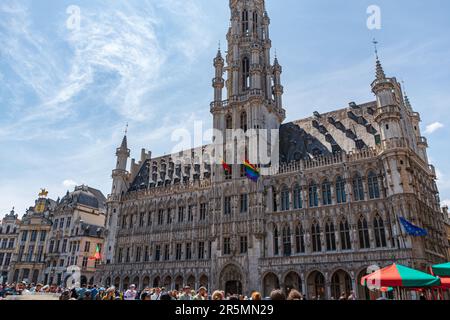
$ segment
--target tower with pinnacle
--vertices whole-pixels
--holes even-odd
[[[127,138],[127,129],[120,145],[116,150],[116,166],[112,173],[112,178],[113,180],[111,193],[107,200],[106,226],[105,253],[103,258],[105,263],[110,263],[113,259],[114,250],[116,242],[118,219],[120,208],[120,201],[121,197],[128,189],[129,184],[128,179],[129,173],[127,169],[128,158],[130,157],[130,149],[128,149]]]
[[[213,80],[214,100],[211,104],[211,112],[213,116],[213,128],[222,133],[225,142],[231,138],[228,130],[242,129],[245,133],[250,129],[257,129],[277,130],[286,117],[282,102],[283,88],[281,81],[282,68],[277,58],[272,63],[270,53],[272,45],[269,34],[270,19],[265,9],[265,0],[248,0],[242,1],[230,0],[231,20],[227,36],[228,50],[224,60],[220,48],[214,60],[215,76]],[[232,164],[241,164],[245,157],[243,152],[236,152],[234,159],[230,159],[225,149],[224,156]],[[239,170],[233,170],[233,178],[240,177]],[[225,72],[228,79],[223,78]],[[222,94],[225,87],[226,95]],[[226,96],[225,101],[222,96]],[[248,150],[244,153],[248,155]],[[256,158],[254,162],[259,162]]]

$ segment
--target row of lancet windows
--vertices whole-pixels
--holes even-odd
[[[308,196],[307,202],[309,207],[319,207],[319,192],[321,205],[333,205],[333,197],[337,204],[347,203],[349,197],[346,192],[346,182],[342,177],[338,176],[333,184],[327,179],[319,186],[316,182],[312,181],[308,186],[307,194]],[[281,211],[287,211],[293,209],[300,209],[304,207],[300,185],[295,184],[292,191],[286,186],[282,186],[280,197]],[[378,176],[373,172],[369,172],[367,179],[367,187],[369,199],[376,199],[380,198],[380,188]],[[359,175],[355,175],[352,180],[353,192],[353,201],[361,201],[365,200],[364,185],[362,177]],[[275,204],[274,207],[277,210],[276,197],[274,197]],[[291,194],[292,196],[292,209],[291,206]],[[334,198],[332,193],[334,187]]]
[[[242,32],[243,34],[248,35],[250,32],[251,31],[249,25],[249,13],[247,9],[244,9],[242,13]],[[258,25],[259,19],[257,11],[253,12],[253,27],[252,29],[253,33],[257,33],[258,29],[257,27]]]
[[[337,244],[336,237],[339,237],[339,250],[352,250],[352,244],[349,223],[345,218],[340,221],[337,229],[332,221],[325,222],[325,242],[322,243],[322,231],[318,222],[314,221],[310,227],[311,247],[311,252],[322,252],[324,243],[326,251],[337,251]],[[305,231],[300,223],[295,227],[293,235],[289,226],[284,226],[280,232],[277,227],[274,228],[273,235],[274,255],[280,255],[280,240],[281,242],[281,248],[283,257],[293,255],[292,236],[294,236],[294,246],[295,254],[306,253],[305,242]],[[377,214],[373,220],[374,244],[376,248],[382,248],[387,246],[385,226],[382,218]],[[369,233],[369,227],[366,219],[362,215],[357,223],[357,229],[359,249],[367,249],[371,248]]]
[[[247,131],[248,127],[248,121],[247,114],[244,110],[240,115],[240,127],[243,131]],[[229,130],[234,129],[233,124],[233,120],[231,115],[229,114],[228,114],[225,119],[226,130],[227,129]]]
[[[199,204],[200,205],[179,206],[176,211],[176,208],[160,209],[155,212],[151,211],[147,213],[141,212],[138,216],[137,214],[129,215],[126,214],[121,217],[120,225],[122,229],[132,229],[136,227],[142,228],[143,227],[151,227],[154,221],[155,225],[160,226],[165,225],[169,225],[173,223],[180,223],[193,222],[194,220],[202,222],[207,220],[208,212],[208,205],[205,201]]]

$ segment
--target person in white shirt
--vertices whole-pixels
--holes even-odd
[[[160,300],[161,291],[160,288],[156,288],[154,292],[151,296],[151,300],[155,301],[156,300]]]
[[[131,285],[130,285],[128,290],[125,292],[124,296],[124,300],[136,300],[137,292],[135,289],[137,287],[133,284]]]

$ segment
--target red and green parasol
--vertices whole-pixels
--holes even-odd
[[[444,277],[440,278],[441,281],[440,288],[445,289],[450,289],[450,277]]]
[[[450,277],[450,262],[445,263],[432,266],[432,270],[435,275],[443,277]]]
[[[436,286],[440,286],[440,280],[438,277],[397,264],[392,265],[365,276],[361,280],[361,285],[376,287],[409,287],[415,288]]]

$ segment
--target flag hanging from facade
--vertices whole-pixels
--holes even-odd
[[[257,182],[260,176],[260,173],[258,169],[247,160],[244,161],[244,166],[246,177],[255,182]]]
[[[96,246],[96,251],[94,255],[95,256],[93,256],[88,259],[93,260],[101,260],[100,248],[98,244]]]
[[[408,235],[415,236],[427,236],[428,234],[428,232],[426,230],[416,226],[404,218],[402,217],[399,218],[399,219],[405,230]]]
[[[230,166],[223,160],[222,161],[222,166],[224,170],[225,174],[231,174],[232,170]]]

